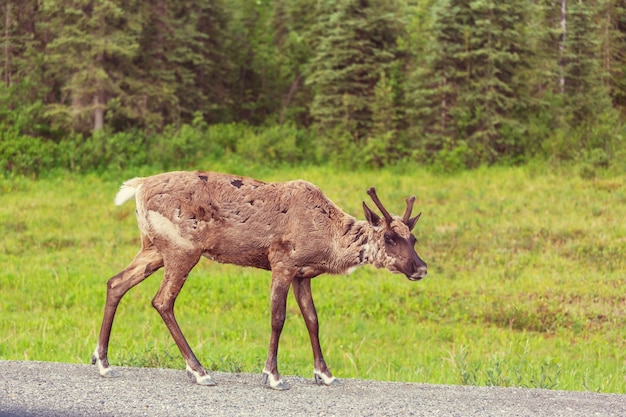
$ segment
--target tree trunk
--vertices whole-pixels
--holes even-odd
[[[288,94],[284,98],[279,120],[279,124],[283,124],[289,104],[293,96],[299,88],[301,76],[299,73],[291,84]]]
[[[566,0],[561,0],[561,31],[559,47],[559,64],[560,68],[559,81],[559,86],[561,94],[565,94],[565,50],[566,28]]]
[[[104,124],[104,104],[101,98],[102,94],[101,91],[97,91],[94,96],[94,102],[93,100],[94,108],[94,126],[93,130],[96,132],[102,129]]]
[[[604,60],[604,69],[603,80],[606,87],[610,90],[612,87],[611,77],[612,71],[612,36],[611,32],[612,20],[612,9],[610,4],[606,6],[606,17],[604,31],[603,48]]]
[[[104,124],[104,111],[105,107],[104,92],[103,82],[100,78],[96,78],[96,90],[94,94],[93,102],[94,120],[94,126],[93,131],[96,132],[102,129]],[[103,64],[103,53],[98,53],[96,57],[96,68],[102,68]]]
[[[11,7],[11,3],[7,0],[5,8],[5,22],[4,45],[5,64],[4,73],[4,79],[6,87],[8,87],[12,84],[10,62],[10,43],[9,30],[11,22],[10,17]]]
[[[447,120],[447,92],[446,88],[447,80],[444,75],[440,86],[443,87],[444,93],[441,100],[440,107],[440,123],[441,133],[444,137],[447,127],[446,118]]]

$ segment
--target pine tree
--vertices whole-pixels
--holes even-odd
[[[2,64],[0,68],[1,80],[4,88],[0,89],[0,121],[2,134],[10,130],[19,134],[34,135],[43,134],[47,131],[43,114],[43,104],[51,90],[51,83],[45,78],[45,69],[41,61],[43,45],[42,34],[38,25],[42,15],[38,12],[39,2],[35,0],[24,0],[20,1],[6,0],[0,4],[0,25],[2,36]]]
[[[302,11],[309,10],[310,0],[272,0],[261,2],[254,0],[238,0],[230,5],[234,8],[231,23],[231,31],[238,34],[231,41],[232,58],[237,69],[238,78],[234,81],[233,96],[234,112],[238,120],[243,119],[257,125],[274,119],[283,124],[288,117],[288,109],[297,100],[296,93],[302,88],[302,66],[308,57],[310,49],[306,45],[306,38],[303,34],[303,28],[310,17]]]
[[[624,76],[624,65],[626,61],[626,2],[619,0],[605,0],[599,3],[600,8],[597,20],[599,22],[600,42],[600,60],[603,73],[606,74],[604,81],[609,93],[615,104],[619,104],[624,92],[620,87],[620,81]]]
[[[443,150],[452,151],[460,147],[463,151],[464,164],[493,163],[504,155],[515,156],[523,151],[517,142],[523,128],[518,121],[516,109],[524,105],[525,96],[518,76],[527,63],[529,49],[522,32],[531,6],[527,0],[504,2],[489,0],[442,0],[435,5],[435,19],[432,26],[433,41],[424,52],[428,57],[424,59],[425,69],[417,68],[414,80],[415,91],[410,94],[418,110],[413,113],[418,118],[417,125],[424,133],[425,138],[418,147],[430,152]]]
[[[614,103],[620,110],[622,118],[626,117],[626,2],[622,0],[611,0],[607,6],[606,15],[607,34],[605,52],[605,62],[607,62],[606,70],[610,73],[610,93]]]
[[[504,2],[487,0],[471,2],[474,25],[468,53],[471,63],[470,88],[459,103],[461,117],[467,121],[465,132],[474,149],[478,152],[478,157],[481,162],[494,162],[503,154],[515,155],[520,152],[514,141],[518,136],[513,132],[518,129],[515,110],[522,100],[521,87],[517,82],[517,76],[529,52],[522,33],[530,4],[525,0]]]
[[[225,32],[226,16],[220,1],[183,0],[175,2],[164,0],[140,2],[140,17],[141,31],[139,37],[139,52],[127,70],[127,100],[123,106],[134,111],[127,116],[136,120],[149,130],[161,130],[165,125],[191,121],[195,112],[202,112],[208,121],[217,121],[223,118],[229,101],[228,93],[230,61],[225,53]]]
[[[311,115],[322,132],[340,128],[349,133],[355,142],[362,142],[368,135],[372,127],[373,105],[375,98],[375,88],[382,74],[388,72],[397,56],[397,47],[396,43],[399,33],[396,3],[371,0],[346,0],[334,1],[326,0],[318,3],[316,14],[317,23],[312,27],[313,46],[315,53],[309,63],[307,70],[307,84],[311,86],[314,96],[311,105]]]
[[[589,121],[595,121],[598,115],[608,110],[610,103],[608,92],[606,88],[605,79],[608,75],[603,69],[600,59],[601,53],[599,28],[596,22],[596,15],[597,11],[585,3],[579,2],[573,2],[568,5],[567,15],[568,27],[564,42],[564,102],[568,112],[569,125],[574,128]]]
[[[423,49],[417,50],[411,82],[407,84],[407,98],[410,104],[413,128],[410,130],[417,139],[414,147],[420,150],[423,157],[428,157],[437,152],[458,146],[452,111],[456,106],[460,89],[467,84],[467,65],[459,58],[467,49],[466,28],[471,22],[468,2],[457,4],[447,0],[440,0],[433,7],[434,20],[425,36],[430,41],[420,44]]]
[[[280,98],[280,107],[278,120],[281,124],[288,120],[292,120],[301,125],[305,126],[309,125],[309,104],[312,98],[310,88],[304,84],[305,74],[305,68],[312,55],[312,48],[309,40],[308,31],[313,24],[313,16],[310,12],[317,5],[317,0],[273,0],[272,7],[271,27],[274,35],[273,42],[276,46],[279,65],[278,78],[282,80],[281,85],[277,87]]]
[[[132,26],[132,12],[123,0],[75,0],[60,2],[49,0],[42,3],[42,11],[47,18],[48,31],[54,37],[46,46],[45,62],[50,72],[61,86],[59,101],[49,105],[48,115],[68,128],[84,132],[101,130],[104,125],[105,110],[109,99],[120,90],[123,78],[118,69],[118,62],[131,60],[137,52],[136,32],[137,28]]]

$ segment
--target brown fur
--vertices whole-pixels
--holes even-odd
[[[137,194],[138,200],[145,210],[159,212],[178,228],[182,237],[201,250],[202,254],[219,262],[270,269],[270,259],[288,252],[290,267],[305,267],[323,272],[342,273],[355,264],[359,253],[339,253],[337,249],[348,246],[341,243],[329,246],[327,242],[344,241],[348,244],[354,236],[354,232],[345,236],[334,226],[338,223],[354,224],[354,219],[340,210],[314,185],[304,181],[294,181],[283,183],[265,183],[248,178],[214,173],[182,173],[162,174],[144,179]],[[147,225],[144,233],[157,242],[165,237],[155,225]]]
[[[118,205],[135,195],[138,222],[142,237],[142,249],[128,268],[109,280],[104,318],[93,362],[98,363],[102,376],[108,376],[110,369],[107,358],[108,343],[115,311],[124,293],[161,267],[166,266],[164,280],[152,304],[161,315],[186,361],[188,370],[198,383],[212,384],[210,378],[193,354],[174,318],[174,302],[190,271],[202,256],[224,263],[261,268],[272,271],[271,303],[272,307],[272,333],[269,353],[264,372],[273,388],[284,389],[288,387],[280,378],[276,363],[279,337],[284,323],[286,296],[291,285],[310,333],[313,350],[316,381],[328,384],[336,382],[325,363],[319,346],[317,317],[310,290],[310,279],[322,273],[342,274],[359,265],[368,264],[402,273],[414,281],[426,275],[426,265],[413,250],[415,240],[411,232],[419,216],[409,219],[414,197],[408,201],[404,218],[393,217],[385,210],[372,188],[368,192],[384,215],[384,222],[364,204],[367,221],[358,221],[338,208],[313,184],[300,180],[281,183],[266,183],[249,178],[212,172],[172,172],[126,181],[115,200]]]

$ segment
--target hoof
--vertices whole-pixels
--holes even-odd
[[[109,365],[105,367],[100,359],[94,354],[91,361],[92,365],[96,365],[98,366],[99,374],[103,377],[107,378],[111,378],[118,377],[119,376],[118,372],[114,371]]]
[[[196,378],[196,382],[198,385],[209,386],[216,386],[217,384],[211,377],[210,375],[204,375],[206,376]]]
[[[316,371],[314,373],[315,382],[317,385],[336,386],[341,385],[341,381],[335,377],[334,376],[330,376],[330,377],[320,372]]]
[[[119,374],[116,370],[115,372],[110,366],[109,368],[105,368],[100,370],[100,374],[102,377],[109,378],[115,378],[119,376]]]
[[[290,385],[281,379],[276,379],[271,373],[264,371],[262,378],[262,383],[265,385],[269,385],[270,388],[281,391],[291,389]]]
[[[199,385],[208,386],[213,386],[217,385],[215,381],[213,380],[209,374],[200,375],[199,373],[188,368],[187,370],[187,374],[190,379],[194,382]]]

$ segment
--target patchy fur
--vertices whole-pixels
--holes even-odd
[[[93,359],[103,376],[111,375],[107,357],[108,344],[115,311],[123,295],[159,268],[166,267],[163,282],[152,303],[162,317],[185,359],[189,374],[200,384],[209,385],[214,383],[192,352],[174,317],[174,303],[189,273],[202,256],[219,262],[272,270],[271,302],[272,312],[272,330],[267,361],[263,372],[273,389],[286,389],[289,385],[281,380],[276,361],[279,337],[285,320],[286,298],[291,286],[306,323],[313,349],[316,382],[328,385],[339,383],[326,366],[319,343],[317,316],[311,293],[310,279],[323,273],[339,274],[351,272],[358,266],[367,264],[405,275],[413,281],[426,276],[426,267],[413,248],[415,240],[411,232],[420,215],[410,218],[414,197],[407,200],[407,208],[403,218],[389,215],[371,187],[368,193],[383,214],[384,220],[362,203],[367,221],[360,221],[342,211],[313,184],[300,180],[278,183],[267,183],[250,178],[212,172],[171,172],[144,178],[135,178],[124,183],[114,201],[119,205],[135,196],[138,225],[142,236],[142,249],[127,268],[109,280],[107,290],[107,301],[98,343]]]

